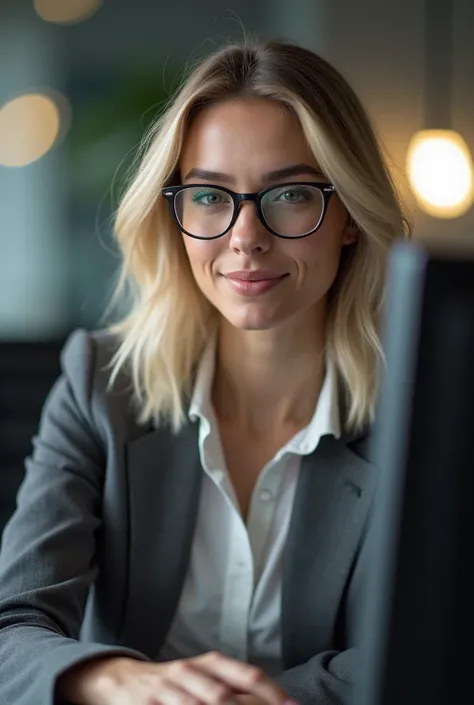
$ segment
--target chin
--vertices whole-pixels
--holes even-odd
[[[281,322],[280,317],[273,312],[253,311],[227,312],[221,311],[221,313],[233,327],[243,330],[268,330],[277,327]]]
[[[264,324],[252,322],[253,323],[247,322],[242,324],[238,324],[232,323],[235,327],[241,330],[247,330],[251,331],[260,330],[269,330],[276,327],[276,324],[272,323],[268,323]]]

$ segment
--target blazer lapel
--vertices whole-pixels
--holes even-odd
[[[350,449],[344,440],[328,436],[323,438],[314,453],[303,458],[285,552],[282,592],[282,627],[283,657],[285,669],[306,661],[317,653],[327,649],[333,638],[336,619],[367,517],[375,483],[375,472],[373,466]]]
[[[187,569],[197,515],[202,475],[199,457],[197,424],[188,423],[176,437],[168,428],[157,429],[128,444],[127,463],[129,506],[128,577],[129,582],[121,640],[124,645],[138,650],[152,659],[156,659],[173,617],[180,597]]]
[[[372,465],[349,448],[344,439],[322,438],[316,452],[303,458],[285,552],[282,592],[282,635],[284,668],[304,662],[325,648],[331,640],[337,613],[367,517],[375,483],[375,473]],[[198,424],[188,423],[176,437],[167,428],[155,429],[127,444],[128,518],[127,589],[120,643],[156,659],[173,619],[181,594],[189,562],[198,509],[202,477],[198,441]]]

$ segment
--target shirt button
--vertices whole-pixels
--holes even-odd
[[[273,497],[272,493],[268,490],[262,490],[259,495],[262,502],[267,502],[274,498]]]

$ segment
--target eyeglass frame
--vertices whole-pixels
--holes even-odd
[[[171,214],[180,230],[190,237],[201,240],[214,240],[224,236],[234,226],[240,211],[240,204],[245,201],[254,201],[259,219],[267,230],[272,234],[282,239],[295,240],[310,236],[320,228],[325,218],[330,197],[335,191],[335,185],[324,182],[306,182],[298,181],[272,185],[258,192],[250,193],[237,193],[226,187],[213,184],[194,183],[163,187],[161,192],[168,202]],[[285,186],[310,186],[318,189],[322,193],[323,203],[321,215],[316,227],[307,233],[297,236],[281,235],[270,227],[266,221],[261,204],[265,195],[272,190],[284,187]],[[211,237],[205,237],[194,235],[183,228],[179,220],[176,210],[176,197],[180,191],[198,187],[215,189],[225,192],[232,198],[234,210],[229,226],[221,234]]]

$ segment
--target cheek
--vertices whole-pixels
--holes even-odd
[[[322,229],[307,239],[303,239],[294,243],[292,255],[305,269],[322,268],[330,267],[339,260],[342,244],[341,235]]]
[[[300,240],[298,252],[294,251],[293,255],[299,266],[300,274],[305,289],[309,296],[309,289],[319,296],[328,291],[335,279],[338,271],[342,247],[341,235],[322,229],[316,233],[316,237],[311,237],[307,240]]]
[[[183,240],[187,256],[192,270],[197,281],[200,281],[206,273],[212,273],[213,264],[221,249],[219,245],[216,245],[216,241],[204,241],[190,238],[183,235]]]

